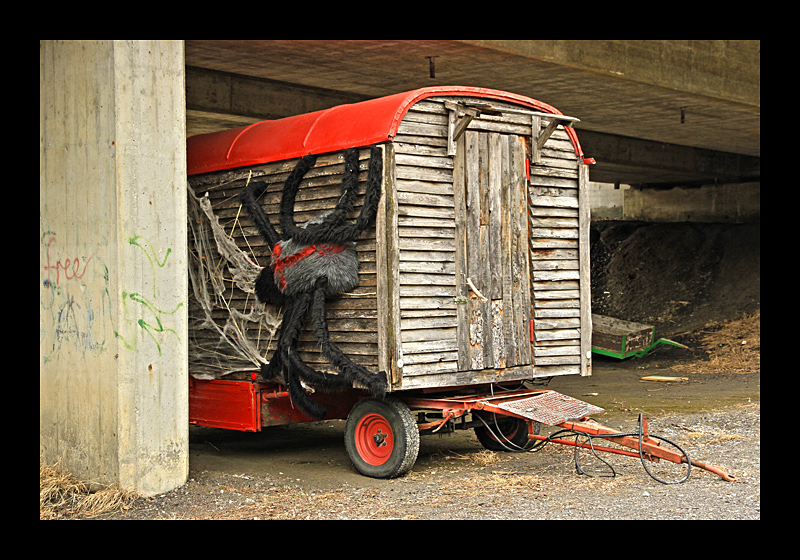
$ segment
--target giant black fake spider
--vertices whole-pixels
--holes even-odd
[[[279,208],[281,235],[276,230],[256,200],[268,189],[265,182],[252,182],[242,191],[241,198],[259,232],[272,248],[271,263],[260,271],[255,283],[255,291],[259,301],[283,306],[283,318],[276,350],[268,364],[262,365],[262,375],[266,378],[278,378],[281,373],[294,403],[308,416],[322,418],[327,414],[326,408],[310,397],[301,384],[301,380],[311,387],[323,391],[339,390],[357,385],[368,388],[373,396],[382,398],[387,388],[386,372],[373,373],[355,363],[331,341],[327,326],[325,300],[353,290],[358,283],[358,260],[354,241],[374,220],[381,195],[382,155],[380,148],[372,147],[364,204],[354,223],[346,223],[346,215],[352,210],[357,193],[359,167],[358,150],[344,150],[345,174],[339,200],[335,208],[299,226],[294,222],[294,205],[300,181],[316,161],[316,155],[303,156],[285,181]],[[332,374],[314,370],[301,360],[297,352],[298,336],[310,308],[313,330],[323,355],[341,374]]]

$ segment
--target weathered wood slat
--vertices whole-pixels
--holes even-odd
[[[580,317],[580,311],[579,307],[575,306],[570,308],[536,308],[534,311],[534,315],[535,319],[546,318],[561,318],[568,317],[572,318],[576,317]]]
[[[426,380],[424,387],[431,387],[440,386],[438,383],[443,376],[441,375],[458,371],[456,362],[434,362],[430,363],[411,364],[404,367],[404,377],[411,379],[418,375],[432,376],[431,380]],[[410,383],[408,388],[411,388]],[[404,388],[406,387],[404,382]]]
[[[532,285],[537,297],[539,296],[539,292],[543,291],[555,290],[559,291],[574,290],[579,290],[579,282],[576,280],[550,280],[548,281],[533,281]]]
[[[577,217],[548,216],[531,216],[529,220],[531,228],[569,228],[577,230],[578,226],[578,221]]]
[[[536,356],[546,356],[550,357],[555,356],[577,356],[580,352],[580,345],[562,345],[560,346],[551,346],[547,347],[543,346],[536,346],[534,349]]]
[[[411,180],[406,179],[400,182],[397,187],[399,192],[412,193],[421,193],[452,196],[453,194],[452,184],[448,182],[431,182]]]
[[[545,259],[533,261],[531,265],[532,270],[578,270],[580,264],[575,260],[571,260],[561,259],[557,260],[554,258],[552,259]]]
[[[424,365],[445,363],[449,362],[451,364],[445,367],[450,371],[454,371],[457,366],[457,353],[455,350],[448,352],[435,352],[411,354],[404,356],[404,367],[412,365]]]
[[[401,311],[406,309],[410,310],[417,309],[455,309],[457,304],[453,301],[453,297],[400,297],[400,307]]]
[[[398,134],[394,139],[395,143],[413,144],[430,147],[444,147],[446,150],[447,142],[446,133],[444,137],[435,136],[431,136],[407,134]]]
[[[531,237],[535,238],[558,239],[572,239],[578,237],[578,233],[577,228],[542,228],[532,227],[530,230]]]
[[[531,202],[531,206],[537,207],[560,208],[578,208],[578,202],[577,198],[535,196]]]
[[[534,334],[536,340],[564,340],[569,339],[580,340],[580,331],[577,329],[552,329],[540,330],[536,328],[536,324],[539,321],[535,321],[534,325],[535,329]]]
[[[578,363],[574,365],[549,365],[537,366],[536,370],[538,376],[549,377],[563,375],[569,375],[580,374],[581,367]]]
[[[489,380],[498,383],[522,379],[530,379],[538,377],[546,377],[578,372],[574,370],[579,366],[553,366],[534,370],[533,366],[528,366],[509,368],[502,370],[436,372],[429,369],[427,363],[424,367],[411,369],[409,376],[404,376],[402,388],[407,389],[460,386],[485,383]]]
[[[411,251],[422,251],[429,249],[433,252],[451,252],[455,251],[455,240],[442,238],[436,239],[429,239],[416,237],[412,238],[403,238],[402,245],[403,248]]]
[[[564,189],[578,189],[578,182],[571,178],[567,178],[555,177],[533,173],[530,176],[529,182],[532,187],[558,187]],[[577,196],[577,193],[572,193],[572,196]]]
[[[451,351],[457,350],[457,347],[455,339],[451,339],[447,340],[420,341],[404,343],[404,354],[407,355],[430,352]]]
[[[432,194],[414,193],[399,191],[398,194],[398,203],[403,205],[416,206],[445,207],[443,208],[453,209],[453,200],[452,196]]]
[[[452,284],[455,285],[454,275],[455,273],[455,265],[451,254],[446,259],[438,260],[431,262],[408,260],[403,262],[402,267],[403,272],[412,273],[435,274],[445,274],[452,278]],[[446,253],[436,253],[443,255]]]
[[[533,273],[533,278],[534,282],[554,281],[573,280],[579,279],[579,271],[577,270],[535,270]]]
[[[542,330],[564,329],[575,328],[580,328],[580,323],[579,319],[574,318],[557,317],[548,319],[542,318],[538,318],[534,320],[535,331]]]
[[[545,207],[533,206],[529,206],[529,215],[532,217],[566,217],[570,218],[578,216],[578,209],[566,207],[562,208]]]
[[[420,181],[443,182],[447,183],[452,182],[452,172],[448,169],[422,167],[403,165],[398,165],[395,169],[396,176],[398,180],[411,180]]]
[[[455,263],[455,253],[451,251],[424,251],[402,250],[400,252],[400,260],[404,262],[422,262],[430,260],[441,263]]]
[[[430,168],[443,169],[453,169],[453,163],[452,158],[442,154],[441,157],[416,153],[412,155],[400,153],[396,153],[395,164],[401,166],[409,166]]]
[[[420,122],[415,122],[404,119],[398,128],[397,132],[398,136],[407,135],[429,137],[437,137],[446,139],[447,135],[447,131],[446,126],[435,124]]]
[[[410,143],[404,142],[396,139],[393,143],[395,154],[404,154],[414,156],[424,156],[447,157],[447,151],[445,146],[428,145],[420,142],[419,141]]]
[[[455,286],[435,285],[421,285],[419,286],[403,285],[400,288],[400,293],[401,297],[414,297],[418,298],[433,297],[455,297],[456,290]]]
[[[411,342],[422,342],[445,341],[450,341],[454,340],[456,335],[455,330],[455,326],[448,328],[440,327],[440,328],[406,329],[402,330],[402,343]]]
[[[578,241],[575,239],[545,238],[531,238],[529,242],[530,251],[538,255],[543,252],[546,252],[557,249],[569,249],[567,250],[577,249],[578,245]]]

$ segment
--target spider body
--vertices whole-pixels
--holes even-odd
[[[382,156],[380,148],[372,147],[364,204],[354,223],[346,222],[346,215],[353,209],[358,181],[358,151],[345,150],[345,176],[339,201],[334,209],[311,219],[299,227],[294,221],[294,205],[300,181],[317,160],[313,155],[302,157],[285,182],[280,205],[280,235],[256,201],[268,188],[264,182],[252,182],[242,192],[241,199],[261,234],[272,249],[270,264],[261,271],[255,283],[255,292],[261,302],[282,305],[284,313],[277,348],[269,363],[261,367],[264,378],[283,378],[294,403],[309,416],[321,418],[327,414],[326,409],[310,397],[300,382],[322,391],[341,390],[356,385],[368,388],[375,397],[384,397],[388,382],[384,372],[372,373],[346,356],[330,339],[327,326],[325,300],[355,289],[358,283],[358,258],[354,241],[374,220],[381,194]],[[297,341],[306,316],[310,311],[314,334],[324,355],[338,371],[338,375],[314,370],[301,360],[297,352]]]
[[[279,242],[273,249],[271,264],[273,271],[273,279],[277,287],[286,295],[293,296],[313,288],[317,279],[324,276],[328,278],[327,296],[332,297],[353,290],[358,284],[358,267],[359,263],[354,243],[350,242],[343,244],[319,244],[302,245],[292,240]]]

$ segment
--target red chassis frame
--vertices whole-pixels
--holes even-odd
[[[440,397],[434,396],[408,396],[398,393],[391,395],[402,401],[412,410],[434,410],[442,413],[442,419],[418,424],[420,430],[437,432],[450,422],[472,412],[492,413],[525,420],[528,424],[528,438],[572,446],[580,445],[573,441],[534,434],[533,423],[542,417],[543,423],[582,434],[601,435],[609,441],[628,448],[632,451],[593,444],[593,450],[636,457],[640,456],[640,439],[642,456],[651,461],[665,460],[679,464],[686,462],[684,454],[660,446],[660,441],[649,436],[646,417],[642,419],[642,438],[626,435],[612,436],[619,432],[601,424],[584,414],[577,418],[561,419],[558,414],[552,415],[547,405],[520,410],[514,407],[521,403],[530,403],[542,397],[553,397],[586,406],[592,413],[603,412],[599,408],[549,390],[524,389],[491,394]],[[279,384],[231,380],[204,380],[190,378],[189,399],[189,422],[194,425],[255,432],[266,426],[316,421],[293,406],[287,390]],[[327,419],[345,419],[355,404],[370,395],[364,391],[346,391],[332,394],[319,393],[314,395],[328,410]],[[726,481],[735,481],[736,477],[714,466],[691,459],[691,465],[716,474]]]
[[[317,419],[308,416],[292,405],[287,388],[277,384],[249,381],[227,380],[207,380],[190,378],[189,389],[189,423],[193,425],[256,432],[267,426],[316,421]],[[355,403],[367,396],[366,391],[363,395],[353,391],[332,394],[316,393],[314,398],[326,407],[328,411],[327,419],[345,419]]]

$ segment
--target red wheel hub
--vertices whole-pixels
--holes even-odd
[[[375,466],[384,464],[392,454],[394,443],[393,433],[387,420],[379,414],[372,413],[364,416],[360,421],[355,431],[355,444],[360,457],[369,464]]]

